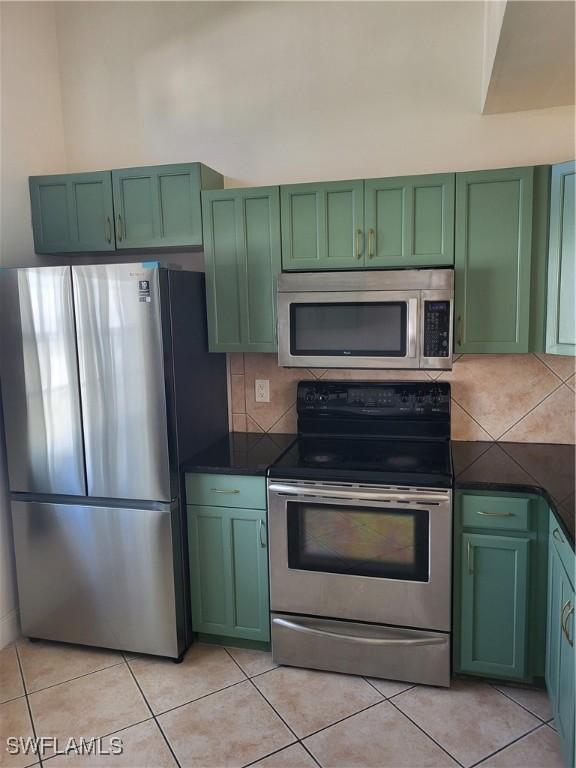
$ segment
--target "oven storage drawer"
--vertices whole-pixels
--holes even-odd
[[[495,530],[528,531],[530,526],[530,499],[506,496],[461,493],[462,524],[463,528],[487,528]]]
[[[186,503],[189,505],[235,507],[253,509],[266,509],[266,483],[265,478],[256,476],[190,473],[186,477]]]
[[[450,635],[445,633],[408,629],[388,626],[296,616],[289,614],[271,613],[271,624],[273,659],[275,663],[316,669],[335,670],[345,673],[406,681],[448,687],[450,683]]]

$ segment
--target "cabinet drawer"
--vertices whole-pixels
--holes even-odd
[[[550,510],[549,525],[549,538],[557,552],[563,565],[569,579],[573,587],[575,575],[574,573],[575,563],[575,555],[569,542],[559,523],[556,519],[554,513]]]
[[[266,509],[266,481],[264,477],[215,474],[191,474],[186,474],[186,501],[188,505],[195,505],[260,509]]]
[[[494,530],[504,530],[525,531],[529,529],[530,522],[529,518],[530,500],[513,497],[463,494],[461,498],[462,520],[463,527],[486,528]]]

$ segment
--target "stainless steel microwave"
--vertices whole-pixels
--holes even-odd
[[[278,364],[287,367],[398,369],[452,369],[454,273],[452,269],[420,269],[343,272],[283,273],[278,278]]]

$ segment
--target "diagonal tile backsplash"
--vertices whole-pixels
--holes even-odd
[[[575,443],[575,358],[546,355],[462,355],[455,358],[453,370],[449,372],[408,371],[335,369],[331,370],[279,368],[275,354],[230,354],[229,359],[229,372],[231,383],[232,426],[235,431],[264,432],[296,432],[296,383],[302,379],[366,380],[426,380],[437,379],[451,382],[452,387],[452,437],[456,440],[499,440],[511,442]],[[270,403],[255,403],[255,379],[268,379],[270,383]]]

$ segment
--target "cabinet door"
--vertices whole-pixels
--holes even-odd
[[[562,751],[566,765],[574,766],[575,704],[575,696],[574,621],[575,596],[573,588],[564,569],[561,567],[559,592],[560,600],[560,633],[558,663],[558,688],[557,707],[555,713],[555,720],[560,738]]]
[[[356,268],[364,266],[365,245],[363,228],[364,182],[357,180],[325,183],[289,185],[281,187],[282,266],[284,270],[310,270]]]
[[[365,185],[365,203],[366,267],[410,267],[452,265],[454,258],[454,173],[413,177],[406,177],[366,180]]]
[[[193,628],[196,632],[268,642],[270,638],[267,555],[266,511],[238,508],[188,506],[191,590]]]
[[[510,679],[523,680],[526,676],[527,612],[529,553],[530,539],[465,533],[462,537],[461,578],[461,613],[460,672]]]
[[[279,187],[235,190],[217,190],[204,193],[203,204],[209,344],[210,351],[232,351],[275,352],[277,348],[276,331],[276,292],[277,276],[281,268]]]
[[[456,174],[455,281],[455,352],[508,352],[528,352],[532,215],[533,168],[514,168]]]
[[[115,249],[111,177],[110,172],[96,172],[92,173],[29,177],[35,252],[40,253],[89,252],[109,251]]]
[[[549,255],[548,268],[548,292],[546,330],[546,351],[551,354],[576,355],[576,300],[575,285],[576,281],[575,186],[576,163],[574,161],[552,167]]]
[[[573,765],[574,755],[574,737],[575,699],[574,676],[574,608],[575,602],[574,589],[565,570],[561,559],[551,539],[549,545],[549,572],[546,662],[545,678],[560,739],[563,756],[567,766]]]
[[[197,163],[187,164],[131,168],[112,171],[114,202],[116,221],[117,247],[121,249],[146,247],[193,246],[202,245],[201,190],[202,186],[201,165]]]

